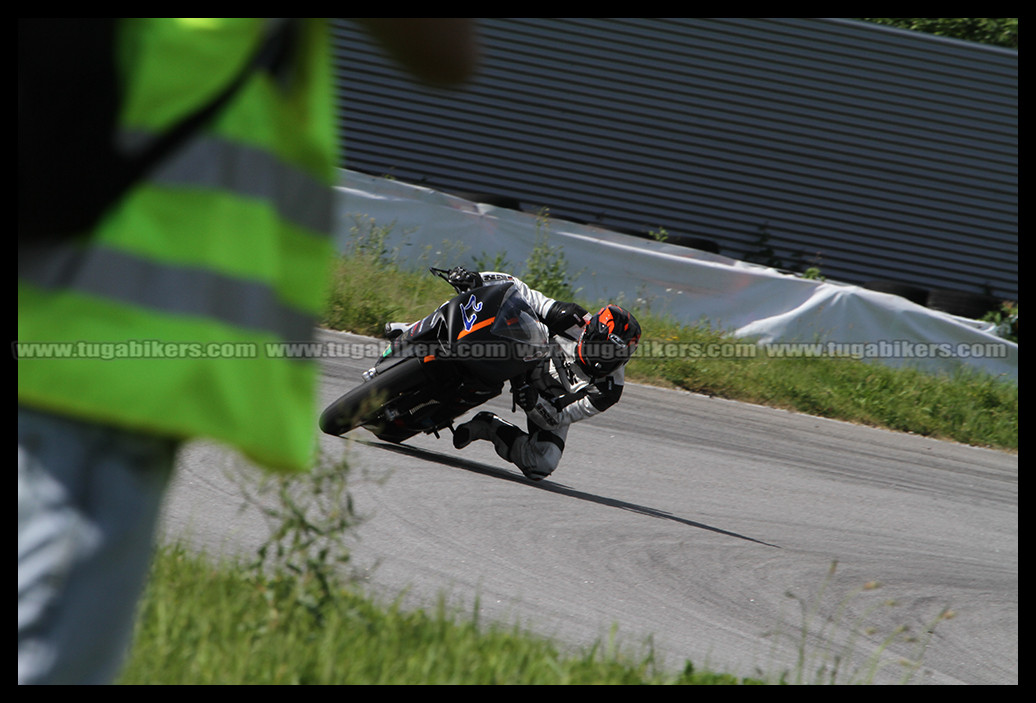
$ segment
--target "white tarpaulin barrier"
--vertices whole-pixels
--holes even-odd
[[[453,258],[438,264],[473,266],[475,259],[489,260],[501,253],[520,276],[540,236],[549,235],[550,246],[561,247],[581,301],[647,302],[653,310],[692,325],[705,318],[713,327],[759,343],[769,353],[785,356],[850,355],[895,366],[912,365],[931,371],[948,371],[962,365],[1017,381],[1018,347],[992,333],[993,325],[940,313],[899,297],[845,284],[808,280],[714,254],[507,209],[477,204],[432,190],[343,170],[338,203],[340,245],[345,248],[356,226],[372,223],[388,231],[386,245],[399,249],[404,259],[426,260],[430,251],[456,252]]]

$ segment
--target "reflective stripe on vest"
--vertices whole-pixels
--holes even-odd
[[[159,167],[149,180],[156,185],[228,189],[241,196],[261,199],[272,204],[281,218],[308,230],[327,235],[331,230],[332,191],[305,172],[288,166],[263,150],[210,136],[192,141],[175,157]]]
[[[21,278],[43,289],[73,291],[168,313],[211,317],[234,326],[271,333],[284,340],[301,340],[310,337],[314,319],[310,313],[294,310],[278,301],[270,288],[254,281],[234,278],[198,267],[179,267],[138,257],[128,253],[97,246],[86,248],[65,245],[48,250],[45,256],[23,256],[19,263]]]

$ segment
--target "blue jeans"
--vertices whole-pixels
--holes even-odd
[[[18,684],[47,683],[112,683],[118,674],[132,635],[135,611],[148,571],[162,499],[172,471],[176,448],[175,441],[19,407],[18,425]]]

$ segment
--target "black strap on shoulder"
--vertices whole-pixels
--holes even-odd
[[[276,24],[253,57],[216,98],[186,117],[139,152],[127,155],[115,145],[122,94],[115,59],[118,18],[19,19],[18,47],[18,141],[19,243],[61,239],[90,231],[104,213],[128,189],[221,110],[256,69],[271,66],[283,55],[291,25],[288,21]]]

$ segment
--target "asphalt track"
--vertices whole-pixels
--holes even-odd
[[[484,621],[520,626],[575,647],[608,640],[633,653],[643,653],[649,644],[664,665],[681,669],[684,662],[742,675],[773,675],[839,664],[839,679],[899,683],[926,641],[922,664],[910,683],[943,684],[1018,684],[1018,456],[702,396],[629,384],[618,406],[571,429],[563,463],[550,479],[532,484],[481,441],[458,453],[446,437],[419,436],[402,445],[384,444],[362,429],[341,438],[321,436],[328,454],[349,459],[350,493],[365,521],[350,535],[352,569],[374,594],[416,606],[448,605]],[[188,539],[213,552],[247,552],[263,541],[266,527],[253,511],[241,511],[240,493],[219,468],[239,461],[216,447],[197,442],[184,450],[164,518],[165,538]],[[321,408],[354,384],[372,359],[345,357],[325,361]],[[324,331],[326,341],[378,345],[375,340]],[[883,640],[904,625],[910,638],[882,647]],[[954,614],[928,634],[929,625],[947,608]],[[870,678],[867,660],[882,651],[877,673]],[[506,416],[510,403],[499,399],[489,406]]]

